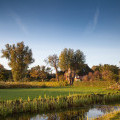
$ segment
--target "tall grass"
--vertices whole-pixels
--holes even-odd
[[[56,87],[67,86],[68,84],[68,82],[66,81],[62,82],[64,81],[59,81],[61,82],[0,82],[0,89],[9,88],[37,88],[52,87]],[[72,86],[79,87],[88,87],[86,86],[93,87],[101,87],[105,88],[110,86],[111,85],[115,83],[116,82],[102,81],[89,81],[85,82],[83,81],[81,82],[74,82],[74,85]]]
[[[68,85],[67,82],[0,82],[0,89],[9,88],[39,88],[50,87],[54,87],[67,86]]]
[[[20,113],[25,113],[30,112],[28,113],[39,112],[43,112],[51,110],[55,110],[64,109],[70,107],[82,107],[95,104],[105,104],[110,102],[110,103],[115,101],[119,101],[120,99],[120,94],[118,93],[112,94],[108,93],[110,94],[98,94],[80,95],[70,95],[69,93],[69,96],[58,96],[55,98],[51,96],[46,96],[45,94],[43,99],[40,95],[38,98],[34,98],[32,101],[28,96],[28,99],[26,100],[21,99],[21,98],[17,100],[13,100],[1,101],[0,104],[0,115],[1,117],[6,116],[11,114]]]

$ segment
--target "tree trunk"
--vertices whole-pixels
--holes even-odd
[[[75,71],[72,71],[72,84],[73,84],[75,76]]]
[[[68,81],[70,84],[71,86],[72,84],[72,78],[71,69],[69,67],[68,72]]]
[[[56,79],[59,83],[58,71],[57,68],[55,68],[56,72]]]

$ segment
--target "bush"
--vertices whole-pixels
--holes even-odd
[[[89,72],[89,74],[84,76],[82,80],[85,81],[92,81],[101,80],[101,79],[105,81],[116,81],[116,83],[119,79],[119,75],[113,73],[112,71],[105,70],[101,72],[97,71],[93,72],[95,73]]]
[[[35,88],[48,87],[57,87],[66,86],[67,84],[67,82],[62,82],[64,81],[60,82],[0,82],[0,88]]]
[[[88,76],[89,75],[85,75],[82,80],[85,81],[89,81],[90,80]]]
[[[59,81],[65,81],[66,80],[64,75],[60,75],[59,77]]]
[[[50,81],[52,82],[56,82],[57,81],[56,78],[51,78]]]
[[[107,70],[106,70],[102,72],[102,79],[108,81],[114,81],[112,80],[117,81],[118,80],[118,76],[112,72]]]

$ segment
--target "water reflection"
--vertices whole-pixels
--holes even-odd
[[[119,108],[120,107],[115,106],[105,105],[95,105],[97,106],[93,106],[92,108],[73,108],[65,110],[62,110],[58,112],[55,112],[55,111],[51,113],[41,114],[29,114],[15,115],[5,118],[0,119],[1,120],[86,120],[88,115],[89,120],[91,120],[91,118],[94,118],[102,115],[106,113],[107,112],[109,112]]]
[[[89,109],[84,108],[82,109],[70,109],[66,111],[62,111],[50,114],[51,113],[41,115],[37,115],[37,116],[31,118],[30,120],[75,120],[84,119],[86,117],[85,114]]]
[[[105,113],[101,111],[103,110],[96,109],[98,108],[94,108],[92,109],[91,109],[88,111],[86,117],[87,115],[89,119],[99,117],[97,116],[101,116]]]

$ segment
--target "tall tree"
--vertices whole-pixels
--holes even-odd
[[[19,42],[21,43],[17,43],[17,45],[13,44],[13,45],[6,44],[5,48],[6,46],[6,49],[4,50],[2,50],[2,57],[4,57],[9,60],[9,65],[12,69],[12,73],[13,79],[14,81],[18,81],[22,80],[25,76],[26,71],[28,67],[28,65],[34,62],[34,59],[32,57],[32,50],[28,48],[30,47],[24,45],[24,42]]]
[[[48,63],[49,63],[49,64],[52,68],[53,66],[56,72],[56,80],[59,81],[58,72],[58,65],[59,59],[57,55],[55,54],[53,55],[48,56],[47,60],[44,61]]]
[[[62,71],[68,71],[69,68],[72,69],[73,65],[74,54],[74,50],[73,49],[69,49],[65,48],[61,53],[59,57],[59,66]]]
[[[74,80],[75,73],[80,67],[81,66],[83,65],[85,61],[85,57],[82,51],[78,50],[77,49],[74,53],[74,50],[69,48],[70,49],[65,48],[61,53],[59,57],[59,66],[62,71],[67,71],[67,73],[68,77],[67,77],[69,82],[71,83],[69,84],[73,84],[73,80]]]
[[[81,68],[84,68],[82,67],[86,65],[84,65],[85,61],[85,56],[83,52],[78,49],[78,50],[75,51],[74,54],[73,58],[72,67],[75,72]]]
[[[43,82],[47,77],[46,67],[45,66],[41,66],[40,77],[42,81]]]

